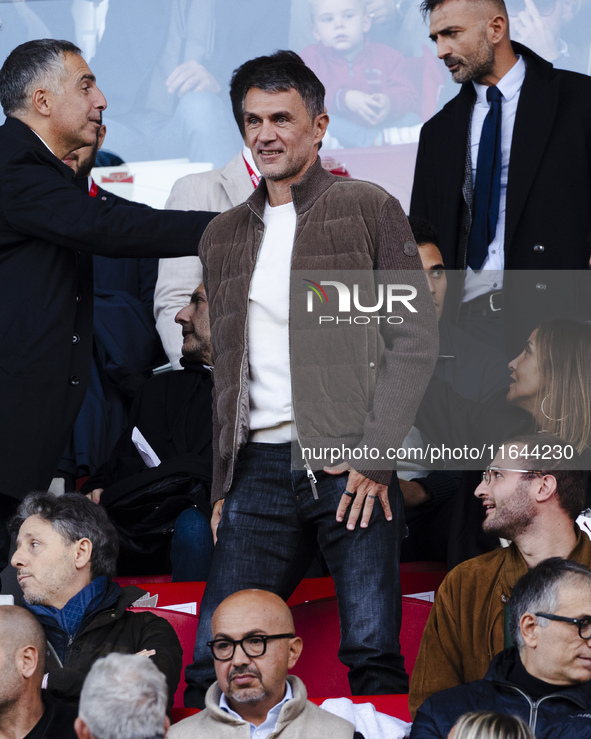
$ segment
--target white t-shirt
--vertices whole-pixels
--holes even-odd
[[[267,202],[264,213],[265,231],[251,283],[249,298],[248,329],[248,352],[250,375],[250,441],[280,443],[292,441],[292,405],[288,326],[291,258],[296,226],[296,214],[293,202],[282,205],[271,207]]]

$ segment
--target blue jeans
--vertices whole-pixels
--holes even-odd
[[[185,510],[177,518],[172,539],[170,557],[172,568],[172,582],[178,582],[204,581],[208,578],[214,547],[210,521],[198,510],[192,507]]]
[[[232,490],[225,500],[210,574],[202,602],[193,663],[187,667],[185,705],[203,707],[206,690],[215,679],[213,661],[206,642],[212,638],[210,624],[213,611],[225,597],[241,589],[254,588],[270,590],[287,600],[304,575],[318,544],[335,583],[341,627],[340,659],[348,668],[352,694],[383,694],[408,692],[408,683],[399,646],[401,613],[399,559],[403,517],[402,497],[398,485],[391,485],[389,491],[393,520],[388,522],[379,503],[375,505],[368,528],[347,531],[345,523],[336,523],[335,514],[347,481],[347,475],[334,476],[316,472],[318,499],[314,498],[305,471],[291,471],[291,445],[250,443],[242,451],[236,468]]]

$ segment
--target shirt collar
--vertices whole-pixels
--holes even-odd
[[[293,698],[293,691],[289,681],[286,681],[286,689],[284,697],[280,702],[270,709],[264,723],[266,724],[272,719],[274,724],[276,724],[281,709],[285,703]],[[245,720],[228,705],[225,694],[222,691],[219,703],[219,707],[235,718],[243,721]]]
[[[518,60],[514,65],[499,81],[496,86],[502,94],[504,102],[510,100],[519,93],[525,79],[526,67],[524,60],[522,56],[518,56]],[[473,83],[479,102],[488,107],[489,105],[486,96],[488,86],[473,82]]]

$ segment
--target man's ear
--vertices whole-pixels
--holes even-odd
[[[15,661],[18,671],[23,677],[28,679],[34,675],[37,669],[39,658],[38,650],[32,645],[28,645],[16,651],[15,657]]]
[[[78,738],[79,739],[93,739],[93,737],[84,721],[80,717],[76,717],[74,724],[74,729]]]
[[[536,491],[535,496],[537,502],[544,502],[550,499],[557,491],[557,484],[556,479],[551,473],[534,479],[539,480],[539,487]]]
[[[323,139],[327,129],[329,122],[329,117],[325,110],[323,113],[317,116],[316,117],[313,124],[315,132],[315,143],[318,144]]]
[[[296,637],[290,639],[289,646],[288,670],[293,668],[297,662],[301,654],[303,646],[303,642],[301,637]]]
[[[508,27],[507,18],[502,15],[496,15],[488,20],[488,35],[490,40],[493,44],[497,44],[503,40],[508,34]]]
[[[40,115],[48,117],[51,111],[51,94],[46,90],[42,89],[38,89],[33,92],[31,99],[31,106],[34,111]]]
[[[76,569],[80,570],[90,563],[92,551],[92,542],[87,538],[83,538],[75,542],[75,565]]]
[[[538,623],[537,618],[534,614],[526,612],[522,616],[520,620],[519,625],[522,637],[527,647],[534,648],[537,646],[537,629]]]

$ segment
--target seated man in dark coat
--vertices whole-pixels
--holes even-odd
[[[11,560],[24,595],[24,605],[43,624],[48,644],[48,652],[43,685],[56,697],[77,703],[84,679],[95,660],[112,652],[142,654],[152,659],[167,678],[170,705],[179,681],[182,662],[182,650],[175,632],[167,621],[149,612],[137,613],[126,610],[145,592],[134,586],[123,588],[112,582],[118,550],[117,534],[103,509],[79,494],[67,494],[57,498],[51,493],[38,492],[26,497],[11,522],[11,529],[17,533],[16,550]]]
[[[426,700],[418,711],[411,733],[411,739],[445,738],[455,722],[462,714],[485,707],[518,716],[528,722],[537,737],[546,739],[557,735],[562,723],[589,713],[591,708],[591,570],[575,561],[555,557],[542,562],[523,576],[513,589],[509,605],[510,617],[510,635],[515,645],[494,657],[485,678],[437,693]]]
[[[30,613],[18,606],[1,606],[0,611],[0,738],[5,739],[23,737],[27,739],[77,739],[74,730],[75,710],[70,706],[52,697],[42,686],[45,662],[46,642],[42,627]]]
[[[211,509],[208,501],[212,470],[212,367],[208,304],[204,289],[201,284],[193,293],[190,304],[177,313],[176,320],[183,328],[183,370],[156,376],[144,385],[132,407],[128,426],[115,447],[110,458],[82,487],[82,491],[106,507],[119,533],[121,549],[118,571],[132,574],[170,572],[169,553],[171,536],[150,534],[150,524],[174,531],[170,555],[174,581],[206,580],[213,551],[213,540],[209,524]],[[155,494],[161,497],[158,511],[150,511],[140,518]]]

